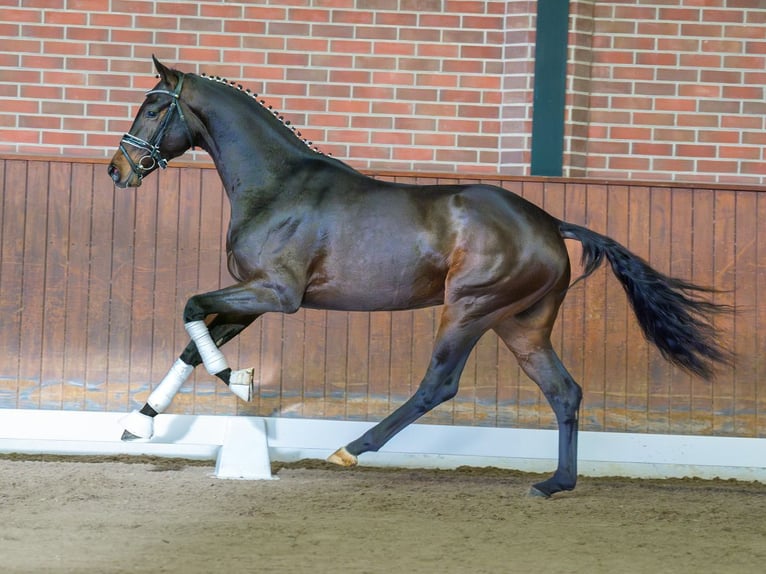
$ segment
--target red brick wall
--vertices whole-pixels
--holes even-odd
[[[0,153],[98,157],[110,156],[120,134],[127,129],[145,90],[155,83],[149,58],[152,52],[181,69],[226,77],[264,95],[323,150],[362,168],[528,175],[530,158],[536,5],[535,0],[284,0],[269,2],[94,0],[7,0],[0,3]],[[564,175],[617,178],[766,183],[763,86],[766,74],[766,11],[761,0],[571,0],[570,65]]]
[[[766,170],[764,154],[766,139],[764,88],[766,81],[766,3],[762,0],[641,0],[622,2],[595,2],[587,171],[588,176],[645,179],[763,183]]]

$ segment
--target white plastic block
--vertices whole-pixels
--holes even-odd
[[[219,451],[215,471],[215,477],[225,479],[262,480],[272,479],[265,419],[254,417],[245,417],[229,416],[227,420],[223,443]]]

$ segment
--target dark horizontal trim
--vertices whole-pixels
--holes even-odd
[[[615,179],[530,176],[484,173],[439,172],[393,170],[361,169],[361,172],[372,177],[387,178],[417,178],[486,181],[572,184],[641,187],[688,189],[695,190],[720,190],[729,191],[766,192],[766,185],[740,184],[730,184],[710,182],[694,182],[663,180],[629,180]],[[53,156],[26,154],[0,154],[0,160],[12,160],[107,165],[111,158],[93,158]],[[215,169],[213,162],[176,160],[167,168],[182,169],[186,168],[205,169]]]

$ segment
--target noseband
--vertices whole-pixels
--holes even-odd
[[[156,89],[146,92],[146,96],[154,94],[165,94],[172,97],[171,103],[157,131],[148,142],[129,133],[124,134],[120,142],[119,148],[127,160],[133,173],[141,181],[142,177],[157,166],[163,169],[167,168],[168,160],[162,157],[159,147],[176,111],[186,130],[187,136],[191,147],[193,147],[193,139],[184,115],[179,103],[179,99],[184,80],[184,75],[180,75],[176,88],[173,92],[162,89]],[[125,148],[125,144],[148,152],[136,161],[132,159]]]

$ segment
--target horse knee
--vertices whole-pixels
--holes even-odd
[[[195,295],[189,298],[184,308],[183,315],[184,323],[188,323],[193,321],[204,320],[207,314],[199,301],[199,297]]]

